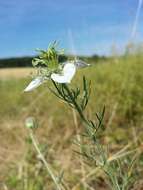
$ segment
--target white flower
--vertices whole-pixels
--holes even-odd
[[[56,82],[59,83],[70,83],[76,72],[76,69],[86,67],[91,65],[89,64],[88,64],[80,60],[77,60],[69,62],[68,61],[63,63],[64,66],[62,72],[60,73],[52,73],[51,75],[51,79]],[[48,79],[47,77],[40,76],[36,77],[32,82],[31,80],[30,84],[25,88],[24,92],[28,92],[33,90],[38,87]]]
[[[72,63],[68,62],[65,63],[67,64],[65,64],[63,69],[62,74],[53,73],[51,76],[51,79],[55,81],[55,82],[62,83],[70,83],[72,79],[75,74],[76,70],[76,66]]]
[[[25,88],[24,92],[28,92],[33,90],[38,87],[44,82],[45,78],[46,77],[39,76],[37,77],[33,80],[31,81],[29,85]]]

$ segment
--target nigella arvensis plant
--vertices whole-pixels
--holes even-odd
[[[82,88],[72,88],[69,84],[73,78],[76,73],[77,69],[89,66],[90,65],[82,61],[77,59],[64,61],[59,61],[59,57],[63,54],[63,50],[57,50],[57,46],[56,41],[48,47],[47,51],[39,50],[40,55],[32,60],[33,66],[37,68],[37,75],[24,90],[26,93],[33,90],[45,82],[52,81],[54,88],[48,87],[50,91],[60,99],[65,102],[73,109],[78,113],[81,120],[85,129],[84,134],[82,134],[80,140],[79,137],[75,143],[80,147],[80,151],[78,153],[83,156],[83,159],[86,159],[86,163],[89,162],[92,166],[92,168],[95,167],[95,171],[101,170],[106,174],[108,182],[113,190],[127,190],[129,185],[129,179],[132,173],[129,171],[130,175],[128,175],[128,172],[123,172],[122,168],[118,161],[118,159],[124,158],[127,153],[123,151],[120,151],[114,155],[109,157],[106,146],[100,140],[101,133],[104,128],[103,122],[105,107],[104,107],[100,114],[96,114],[96,119],[92,120],[87,117],[84,111],[86,109],[90,96],[91,87],[90,82],[87,81],[85,77],[83,77]],[[63,184],[62,178],[55,175],[52,170],[50,165],[44,157],[40,149],[34,134],[32,130],[37,128],[35,120],[31,117],[26,120],[26,126],[30,131],[30,136],[34,146],[37,152],[39,157],[45,166],[55,185],[57,190],[65,190],[65,184]],[[122,175],[120,176],[120,172]]]

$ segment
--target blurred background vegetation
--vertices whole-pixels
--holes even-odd
[[[20,57],[18,58],[12,58],[0,59],[0,68],[8,68],[23,67],[32,67],[32,59],[35,57]],[[105,60],[108,58],[104,56],[92,55],[94,56],[88,56],[90,57],[84,56],[78,56],[79,59],[81,59],[91,62],[97,62],[101,60]],[[75,57],[72,55],[60,55],[59,57],[59,61],[61,62],[65,62],[63,61],[67,60],[68,57]]]
[[[36,131],[41,146],[44,151],[45,156],[56,172],[64,172],[64,177],[69,188],[75,190],[84,189],[85,185],[81,180],[86,178],[85,182],[89,187],[86,189],[108,189],[105,178],[102,174],[92,172],[93,169],[85,164],[83,172],[81,162],[78,155],[73,151],[78,149],[72,142],[76,134],[83,132],[83,127],[77,115],[75,123],[75,117],[72,111],[66,105],[51,94],[47,87],[51,85],[49,81],[31,93],[25,94],[23,90],[31,80],[31,74],[35,71],[31,68],[17,68],[18,65],[27,67],[31,66],[31,58],[17,58],[19,59],[0,60],[1,67],[17,67],[15,68],[0,69],[0,136],[1,141],[0,146],[0,169],[0,178],[2,182],[2,187],[6,186],[9,190],[35,190],[54,189],[50,180],[37,157],[33,148],[29,141],[27,132],[24,128],[25,119],[30,116],[35,117],[40,127]],[[142,86],[143,82],[143,56],[140,48],[140,52],[131,50],[127,50],[125,54],[121,56],[115,55],[108,57],[100,57],[96,56],[90,57],[79,57],[87,61],[93,65],[88,68],[80,70],[78,72],[73,80],[72,86],[80,86],[82,81],[82,76],[92,81],[91,88],[92,89],[91,98],[86,113],[88,117],[94,119],[97,112],[105,105],[106,109],[104,122],[106,130],[102,133],[102,140],[104,144],[109,145],[111,154],[127,146],[138,147],[140,153],[139,154],[138,162],[135,166],[135,174],[134,176],[137,180],[137,184],[133,188],[140,188],[139,184],[142,188],[143,156],[143,146],[142,142],[143,138],[143,90]],[[93,173],[88,176],[88,173]]]

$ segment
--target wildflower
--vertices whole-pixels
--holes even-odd
[[[39,76],[37,77],[32,81],[30,83],[25,89],[24,92],[28,92],[33,90],[38,87],[42,84],[48,79],[52,79],[54,81],[58,83],[70,83],[75,74],[77,69],[80,68],[86,67],[90,65],[80,60],[76,60],[74,61],[68,61],[63,63],[63,68],[61,69],[60,70],[61,64],[59,64],[59,68],[51,73],[50,76],[46,77],[47,76]]]

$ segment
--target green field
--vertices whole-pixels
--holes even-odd
[[[25,77],[29,71],[25,69],[26,74],[20,75],[20,77],[11,77],[11,75],[0,78],[0,137],[1,141],[0,146],[0,182],[9,190],[50,190],[54,189],[49,177],[43,169],[37,169],[41,163],[37,159],[35,152],[31,144],[28,143],[28,131],[24,127],[25,119],[30,116],[35,117],[40,127],[36,130],[36,134],[42,146],[49,152],[45,154],[47,160],[52,166],[56,172],[60,172],[64,171],[64,178],[69,190],[85,190],[84,183],[88,185],[86,189],[91,189],[103,190],[108,189],[102,173],[92,173],[93,168],[83,163],[79,157],[74,151],[76,147],[72,141],[75,137],[77,133],[81,133],[84,129],[77,115],[76,116],[78,124],[75,121],[75,116],[72,109],[58,99],[49,91],[47,87],[52,85],[49,81],[34,91],[29,93],[23,93],[23,90],[31,80],[30,77]],[[95,113],[100,111],[105,104],[106,108],[104,122],[106,130],[103,133],[103,142],[111,146],[111,153],[133,143],[139,150],[140,159],[135,167],[137,181],[143,181],[141,174],[143,171],[143,146],[142,142],[143,138],[143,59],[142,55],[136,55],[119,58],[113,58],[105,62],[97,64],[93,64],[93,66],[78,71],[72,82],[72,87],[81,86],[82,77],[85,76],[87,80],[91,80],[91,98],[85,114],[90,118],[95,119]],[[9,68],[9,73],[12,71]],[[15,74],[17,76],[18,70]]]

